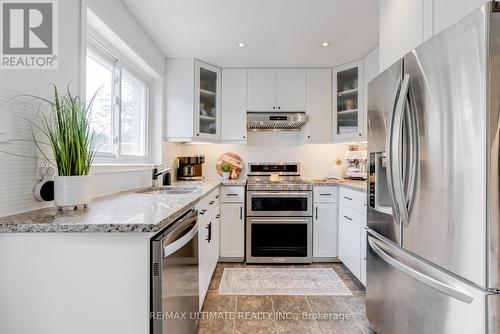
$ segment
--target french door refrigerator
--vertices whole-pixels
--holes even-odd
[[[499,177],[500,107],[500,12],[496,12],[495,3],[488,3],[409,53],[370,82],[368,88],[368,139],[369,161],[367,276],[367,315],[374,330],[379,334],[500,333],[500,209]]]

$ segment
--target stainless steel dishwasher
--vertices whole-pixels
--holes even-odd
[[[198,234],[197,211],[192,209],[180,217],[163,231],[151,239],[151,311],[150,316],[151,334],[197,333],[198,323],[196,318],[199,307],[199,281]]]

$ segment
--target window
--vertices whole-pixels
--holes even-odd
[[[98,135],[98,149],[97,158],[110,159],[114,161],[141,160],[147,160],[148,152],[148,122],[148,82],[123,59],[119,59],[93,38],[89,37],[88,42],[86,61],[86,97],[88,101],[97,93],[95,97],[91,115],[91,125]]]

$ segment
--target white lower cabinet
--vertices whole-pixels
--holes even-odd
[[[315,187],[313,194],[314,209],[313,214],[313,261],[327,261],[337,257],[338,255],[338,220],[337,187],[329,187],[322,186],[320,187]]]
[[[220,256],[222,260],[243,260],[244,256],[245,236],[244,207],[244,203],[222,203],[221,208],[221,231]]]
[[[366,224],[366,196],[364,192],[340,187],[339,196],[339,258],[358,279],[364,284],[366,284],[366,232],[365,228]]]
[[[343,205],[341,205],[339,212],[339,232],[340,236],[339,249],[339,257],[341,260],[356,277],[360,278],[361,256],[361,241],[359,215],[357,212]]]
[[[240,186],[225,186],[222,188],[221,205],[220,235],[220,261],[233,261],[238,262],[244,260],[245,236],[245,217],[244,194],[244,187]]]
[[[201,310],[211,279],[219,258],[219,237],[220,233],[219,228],[220,211],[219,200],[219,191],[217,188],[199,202],[196,207],[199,213],[198,218],[199,229],[198,230],[198,244],[199,266],[199,308]]]

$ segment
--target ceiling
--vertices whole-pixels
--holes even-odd
[[[374,0],[151,0],[145,1],[123,0],[127,6],[162,50],[167,57],[190,57],[197,58],[222,67],[269,67],[334,66],[363,57],[378,44],[378,1]],[[328,47],[320,47],[323,41],[331,43]],[[244,42],[246,46],[242,48],[237,47],[238,42]]]

